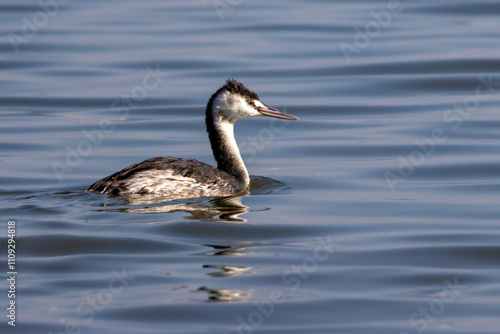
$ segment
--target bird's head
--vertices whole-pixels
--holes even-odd
[[[258,116],[265,116],[288,120],[297,120],[297,117],[287,113],[279,111],[273,108],[268,106],[261,101],[257,94],[249,89],[241,83],[233,79],[226,80],[225,85],[218,89],[211,97],[208,105],[213,117],[219,121],[233,124],[237,119],[248,118]]]

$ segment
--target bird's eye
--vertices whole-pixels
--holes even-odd
[[[255,105],[254,101],[250,100],[249,102],[248,100],[248,105],[252,107],[256,106]]]

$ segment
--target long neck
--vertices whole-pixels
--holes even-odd
[[[212,106],[210,102],[208,107],[207,105],[206,122],[207,129],[214,157],[217,163],[217,168],[224,171],[233,176],[246,186],[249,184],[250,179],[234,137],[234,127],[232,123],[222,121],[221,118],[214,114],[211,109]]]

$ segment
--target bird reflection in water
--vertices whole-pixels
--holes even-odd
[[[222,265],[203,265],[203,268],[208,268],[215,269],[218,271],[207,273],[208,276],[215,277],[219,277],[238,276],[243,274],[243,273],[247,272],[252,269],[249,267],[232,266]]]
[[[203,286],[196,290],[196,292],[206,292],[208,295],[208,301],[227,302],[232,302],[246,300],[249,296],[250,292],[245,290],[235,289],[220,289],[210,288]],[[205,264],[203,268],[215,270],[207,273],[208,276],[213,277],[232,277],[236,276],[247,275],[251,273],[251,267],[223,265],[217,264],[209,265],[211,264]],[[214,252],[211,253],[212,256],[234,256],[243,255],[243,250],[247,247],[239,247],[219,245],[205,245],[214,248]]]
[[[248,292],[242,290],[232,289],[234,290],[224,289],[212,289],[202,286],[195,292],[204,292],[208,293],[208,301],[225,302],[232,302],[244,300],[248,297]]]
[[[247,222],[240,216],[250,211],[250,208],[242,204],[242,198],[251,195],[285,194],[290,192],[292,188],[290,184],[265,177],[252,177],[250,188],[233,196],[209,198],[179,199],[174,199],[163,196],[146,195],[110,196],[111,201],[101,204],[97,211],[107,211],[149,214],[182,212],[187,213],[183,218],[187,220],[215,221],[220,222]],[[199,295],[206,294],[206,302],[238,302],[248,300],[254,292],[250,290],[221,288],[204,285],[196,287],[184,284],[170,287],[170,294],[164,301],[175,302],[192,300],[192,296],[184,295],[187,292]],[[211,247],[210,251],[195,254],[209,258],[213,256],[222,256],[227,257],[244,256],[252,248],[256,247],[259,241],[239,241],[226,244],[219,244],[203,243],[204,246]],[[251,275],[255,272],[252,267],[238,266],[231,264],[222,264],[218,261],[213,261],[218,263],[209,263],[201,266],[209,278],[223,278]],[[207,279],[207,283],[218,285],[227,281]],[[146,222],[146,224],[162,224],[166,221]],[[251,211],[268,210],[270,208],[253,209]],[[181,298],[174,298],[178,294]]]
[[[291,191],[292,187],[287,183],[276,180],[266,177],[252,177],[250,187],[239,193],[232,196],[223,197],[207,198],[177,199],[171,197],[148,194],[133,194],[125,196],[111,197],[116,200],[111,202],[100,204],[101,209],[95,211],[104,211],[147,214],[184,212],[190,214],[182,217],[187,220],[196,220],[226,222],[246,222],[246,219],[239,217],[249,211],[249,207],[242,204],[242,198],[249,195],[261,195],[287,193]]]
[[[245,222],[246,220],[238,216],[245,213],[250,209],[241,203],[241,198],[247,194],[239,194],[234,196],[208,199],[201,198],[188,200],[184,200],[179,203],[169,201],[163,202],[164,198],[145,198],[141,194],[139,198],[127,197],[126,202],[127,207],[113,208],[108,207],[102,211],[117,211],[129,213],[149,214],[164,213],[169,213],[184,212],[190,214],[183,217],[184,219],[189,220],[217,221],[222,222]],[[156,199],[158,205],[152,205]]]

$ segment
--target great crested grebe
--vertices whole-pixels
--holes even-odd
[[[171,157],[155,157],[127,167],[122,170],[100,180],[91,185],[88,191],[113,195],[132,194],[154,194],[172,196],[178,198],[217,196],[225,196],[235,194],[247,188],[250,182],[250,178],[239,151],[233,132],[235,120],[257,116],[265,116],[288,120],[298,120],[295,116],[279,111],[264,104],[255,93],[236,80],[230,79],[210,97],[206,109],[206,125],[209,138],[214,157],[217,163],[217,168],[202,162],[195,160]]]

